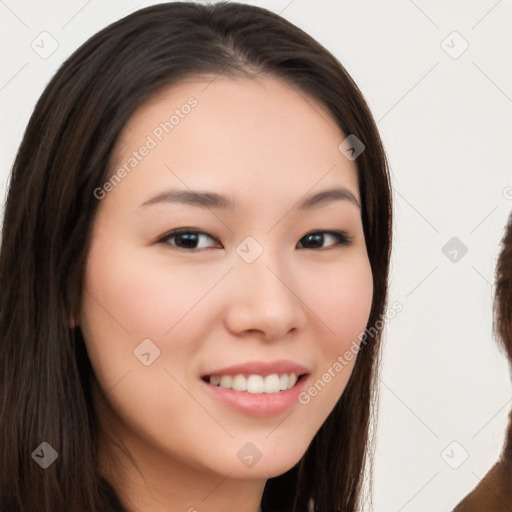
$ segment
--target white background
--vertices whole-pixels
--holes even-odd
[[[492,335],[492,285],[499,242],[512,204],[512,108],[512,1],[342,0],[274,0],[249,3],[271,9],[305,30],[337,56],[361,88],[374,114],[390,160],[394,193],[395,224],[390,303],[399,300],[404,309],[388,324],[384,348],[374,485],[374,510],[378,512],[416,512],[449,511],[473,487],[499,457],[511,401],[508,362],[498,350]],[[157,2],[80,0],[65,1],[5,0],[0,3],[0,89],[1,119],[0,188],[4,191],[12,161],[36,101],[61,63],[94,33],[132,11]],[[58,42],[57,50],[44,60],[30,46],[44,30]],[[465,243],[469,251],[455,263],[449,260],[441,250],[452,236]],[[456,465],[466,450],[470,457],[457,469],[452,469],[441,456],[444,449],[454,441],[445,458]],[[450,57],[443,47],[454,53],[461,49],[464,42],[451,34],[456,30],[470,46],[457,58]]]

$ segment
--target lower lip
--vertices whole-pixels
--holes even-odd
[[[202,380],[200,380],[207,393],[220,400],[233,409],[248,415],[256,417],[270,417],[278,415],[289,409],[298,403],[298,396],[304,388],[309,375],[303,375],[293,387],[287,390],[274,393],[250,393],[246,391],[236,391],[231,389],[227,389],[212,385]]]

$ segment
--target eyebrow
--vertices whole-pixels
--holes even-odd
[[[185,204],[204,208],[223,209],[227,209],[231,210],[235,209],[236,204],[234,200],[214,192],[205,192],[186,190],[168,190],[157,195],[141,204],[140,206],[147,206],[159,203],[174,203]],[[334,188],[319,192],[308,197],[299,202],[298,207],[299,210],[308,210],[324,206],[335,201],[348,201],[361,209],[360,203],[350,191],[344,188]]]

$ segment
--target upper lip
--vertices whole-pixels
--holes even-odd
[[[234,365],[220,369],[213,370],[202,375],[202,377],[210,376],[235,375],[239,374],[269,376],[267,375],[276,374],[295,373],[297,376],[309,373],[308,369],[304,366],[289,360],[277,360],[272,362],[256,361],[252,361]]]

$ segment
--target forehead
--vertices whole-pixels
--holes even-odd
[[[342,185],[347,188],[359,199],[357,172],[356,164],[345,157],[337,147],[346,138],[327,108],[303,91],[277,78],[265,75],[255,79],[199,76],[185,80],[164,89],[145,103],[132,115],[118,141],[113,172],[133,157],[133,152],[144,146],[152,147],[136,164],[129,176],[130,188],[157,190],[160,185],[174,185],[227,190],[250,190],[261,193],[286,189],[290,191],[290,196],[299,196],[311,189]]]

